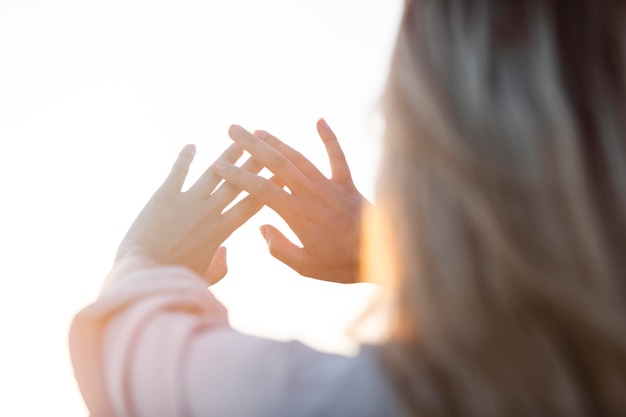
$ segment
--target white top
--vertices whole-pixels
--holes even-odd
[[[76,377],[86,403],[93,417],[133,416],[149,417],[250,416],[258,417],[339,416],[394,416],[399,414],[394,394],[380,365],[376,346],[364,346],[356,356],[348,357],[318,352],[298,342],[276,342],[242,334],[229,327],[226,309],[214,296],[199,277],[183,267],[158,267],[132,273],[113,285],[95,302],[80,312],[75,318],[70,331],[70,349]]]

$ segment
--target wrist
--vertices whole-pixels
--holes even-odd
[[[132,248],[126,248],[118,250],[114,263],[102,286],[101,294],[114,284],[124,279],[124,277],[128,276],[135,272],[155,267],[159,265],[155,260],[148,255],[144,248],[138,247],[134,247]]]

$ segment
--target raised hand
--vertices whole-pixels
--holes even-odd
[[[287,223],[302,243],[303,247],[295,245],[273,226],[265,225],[260,228],[271,254],[304,276],[335,282],[348,283],[357,282],[358,276],[361,211],[365,200],[354,185],[344,154],[333,132],[324,120],[320,119],[317,124],[317,130],[327,150],[333,175],[329,180],[304,156],[267,132],[257,131],[253,134],[236,125],[231,126],[229,133],[232,139],[270,170],[292,192],[289,193],[271,181],[241,169],[223,160],[213,164],[216,173],[234,186],[245,190],[258,200],[275,210]]]
[[[152,197],[133,223],[120,245],[117,254],[118,260],[130,254],[139,254],[161,265],[179,265],[187,267],[206,279],[209,284],[216,282],[226,274],[226,255],[225,248],[217,249],[227,237],[262,207],[262,203],[249,196],[238,203],[227,211],[222,213],[226,206],[236,198],[240,190],[226,183],[216,189],[222,179],[214,174],[213,168],[208,168],[188,191],[182,192],[182,187],[195,154],[195,146],[187,145],[180,153],[168,177]],[[233,164],[239,159],[244,151],[237,144],[233,144],[216,160]],[[252,175],[260,171],[263,165],[250,158],[240,169]]]

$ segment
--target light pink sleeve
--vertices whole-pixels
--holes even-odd
[[[109,288],[97,301],[78,313],[70,329],[70,350],[76,378],[85,401],[93,417],[133,416],[148,417],[205,416],[248,416],[345,415],[374,416],[386,415],[390,403],[383,398],[388,390],[371,358],[362,354],[355,359],[317,352],[297,342],[282,343],[244,335],[230,328],[225,309],[206,287],[203,281],[189,270],[178,267],[157,267],[130,274]]]
[[[185,415],[178,410],[185,407],[184,393],[181,384],[185,350],[190,337],[200,328],[228,326],[226,310],[214,297],[200,278],[184,268],[176,267],[159,267],[136,272],[110,288],[94,303],[77,314],[70,329],[70,349],[75,375],[85,402],[94,417],[142,415]],[[150,414],[150,409],[160,410],[156,413]]]

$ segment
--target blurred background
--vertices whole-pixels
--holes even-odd
[[[73,378],[67,346],[67,335],[72,315],[93,299],[110,267],[118,243],[139,210],[164,178],[182,145],[195,142],[199,151],[189,176],[192,181],[231,143],[226,133],[230,123],[268,130],[310,158],[324,173],[329,173],[328,161],[314,127],[318,117],[325,117],[340,138],[358,188],[372,200],[382,126],[378,103],[384,83],[401,7],[401,0],[240,0],[218,1],[182,0],[0,0],[0,232],[1,268],[0,305],[0,416],[83,416],[87,413]],[[227,241],[230,272],[227,278],[213,289],[228,307],[233,326],[244,332],[282,340],[295,338],[321,350],[349,353],[356,347],[344,331],[378,290],[369,285],[341,286],[304,279],[271,257],[257,228],[267,222],[289,232],[280,218],[265,208]]]

